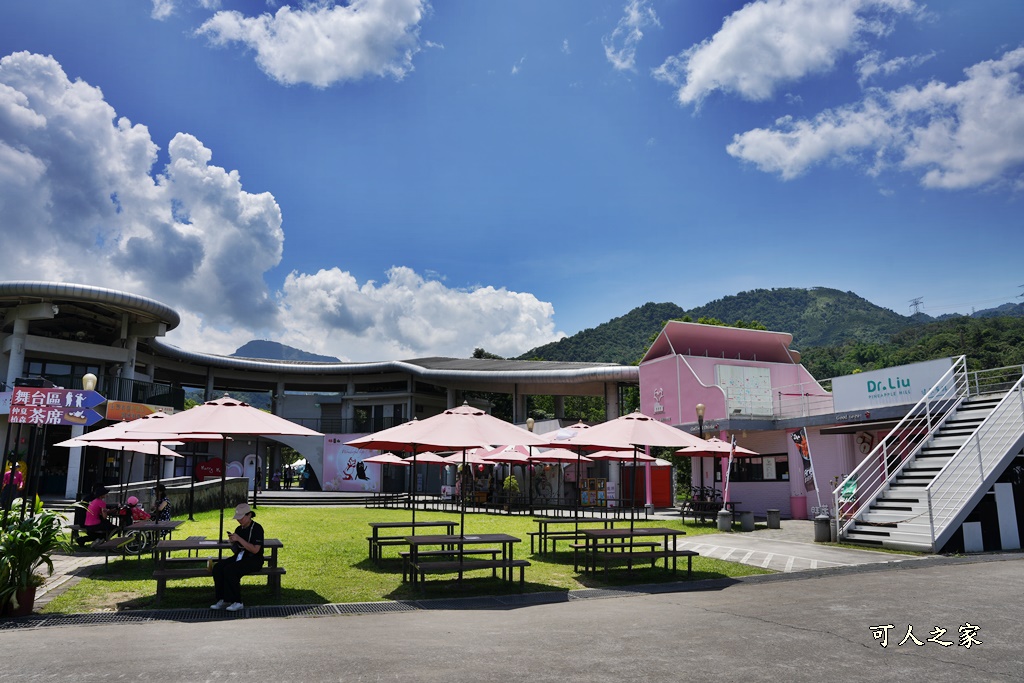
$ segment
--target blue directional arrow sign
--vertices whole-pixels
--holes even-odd
[[[12,396],[12,406],[41,407],[58,409],[73,410],[92,408],[104,403],[107,399],[95,391],[77,390],[69,389],[21,387],[15,386]]]

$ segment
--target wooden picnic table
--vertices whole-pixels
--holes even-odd
[[[208,576],[213,579],[209,566],[212,561],[217,561],[223,550],[232,550],[232,545],[230,541],[195,536],[184,539],[167,539],[159,541],[156,546],[156,568],[152,577],[157,581],[156,604],[162,599],[168,580]],[[267,575],[267,586],[276,595],[280,595],[281,585],[281,576],[287,572],[278,563],[278,550],[284,546],[280,539],[264,539],[263,545],[265,562],[260,570],[250,575]],[[191,551],[217,551],[218,557],[210,556],[191,555]],[[189,551],[189,557],[170,557],[170,553]]]
[[[407,559],[409,569],[408,574],[414,587],[425,581],[425,575],[429,573],[456,573],[460,582],[465,572],[483,569],[492,569],[492,576],[496,577],[498,568],[502,570],[502,580],[512,581],[514,568],[520,568],[520,586],[524,586],[524,570],[531,562],[514,559],[514,544],[521,542],[520,538],[506,534],[481,534],[465,535],[447,534],[443,535],[423,535],[406,537],[410,549]],[[495,549],[491,559],[479,559],[466,557],[480,553],[474,546],[493,546]],[[425,547],[438,546],[440,551],[423,551]]]
[[[547,554],[548,541],[551,541],[552,553],[556,551],[557,540],[579,540],[583,537],[574,529],[562,531],[558,530],[552,530],[550,526],[571,525],[582,525],[587,526],[600,524],[605,528],[614,528],[616,520],[611,518],[590,516],[577,518],[569,517],[540,517],[533,520],[538,526],[538,531],[529,533],[531,544],[531,554],[535,552],[535,539],[541,555]]]
[[[448,534],[452,534],[459,523],[452,521],[422,521],[414,523],[410,522],[396,521],[392,522],[369,522],[372,532],[371,536],[367,537],[369,548],[369,559],[376,564],[382,558],[382,547],[391,545],[400,546],[407,545],[404,535],[381,535],[381,530],[433,528],[445,528]]]
[[[693,551],[674,549],[674,542],[677,537],[686,534],[684,530],[664,527],[636,527],[624,528],[588,529],[580,530],[584,540],[583,547],[578,549],[583,551],[583,572],[595,572],[599,561],[604,565],[606,572],[610,564],[626,563],[630,572],[635,561],[650,560],[653,567],[659,559],[663,559],[665,571],[669,570],[669,559],[673,560],[671,570],[675,573],[677,566],[677,557],[688,557],[688,576],[692,575],[692,557],[699,554]],[[661,537],[661,548],[649,549],[649,544],[641,541],[634,544],[635,539],[653,539]]]

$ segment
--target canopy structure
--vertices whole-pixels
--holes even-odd
[[[480,409],[465,404],[421,421],[415,420],[350,441],[346,444],[363,449],[410,451],[415,466],[417,452],[447,450],[467,451],[471,449],[501,445],[542,445],[545,440],[526,430],[494,417]],[[460,533],[464,533],[465,500],[463,499],[460,523]],[[415,524],[416,502],[414,493],[412,520]],[[468,460],[464,457],[461,464],[467,464]]]
[[[200,435],[218,434],[224,436],[254,436],[258,437],[291,436],[324,436],[319,432],[309,429],[272,414],[253,407],[246,403],[225,396],[167,417],[155,423],[140,426],[135,433],[140,436],[149,432],[170,432],[182,437],[196,437]],[[224,514],[227,455],[227,440],[223,439],[221,486],[220,539],[224,538]]]

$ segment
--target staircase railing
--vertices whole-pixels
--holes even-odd
[[[970,393],[965,356],[959,356],[950,368],[892,430],[833,492],[837,521],[837,531],[840,537],[876,499],[931,434],[940,427]]]
[[[1009,453],[1019,453],[1024,441],[1024,377],[1020,377],[986,419],[942,469],[926,488],[932,540],[936,551],[942,547],[956,528],[955,524],[973,508],[972,500],[985,492],[988,480],[998,474],[998,470]]]

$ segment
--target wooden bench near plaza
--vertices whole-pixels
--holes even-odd
[[[191,551],[209,551],[230,550],[231,542],[195,536],[186,539],[176,540],[161,540],[156,545],[157,568],[152,574],[157,583],[155,606],[159,604],[165,592],[167,581],[199,577],[213,577],[207,564],[218,559],[215,555],[208,556],[192,555]],[[281,591],[281,576],[286,573],[285,568],[278,564],[278,550],[284,546],[279,539],[265,539],[263,546],[270,554],[265,553],[266,561],[261,569],[249,576],[266,576],[268,588],[274,596],[279,596]],[[188,551],[189,555],[185,557],[170,557],[170,553],[176,551]]]
[[[611,565],[625,565],[631,573],[634,564],[650,561],[653,569],[659,560],[663,560],[665,570],[669,572],[669,559],[673,574],[677,569],[677,558],[687,557],[687,578],[692,578],[692,558],[699,555],[696,551],[675,549],[672,541],[687,532],[678,529],[640,527],[632,529],[592,529],[580,530],[586,540],[573,549],[577,552],[577,569],[581,552],[584,572],[595,572],[599,561],[607,572]],[[661,543],[652,543],[651,538],[662,538]]]

